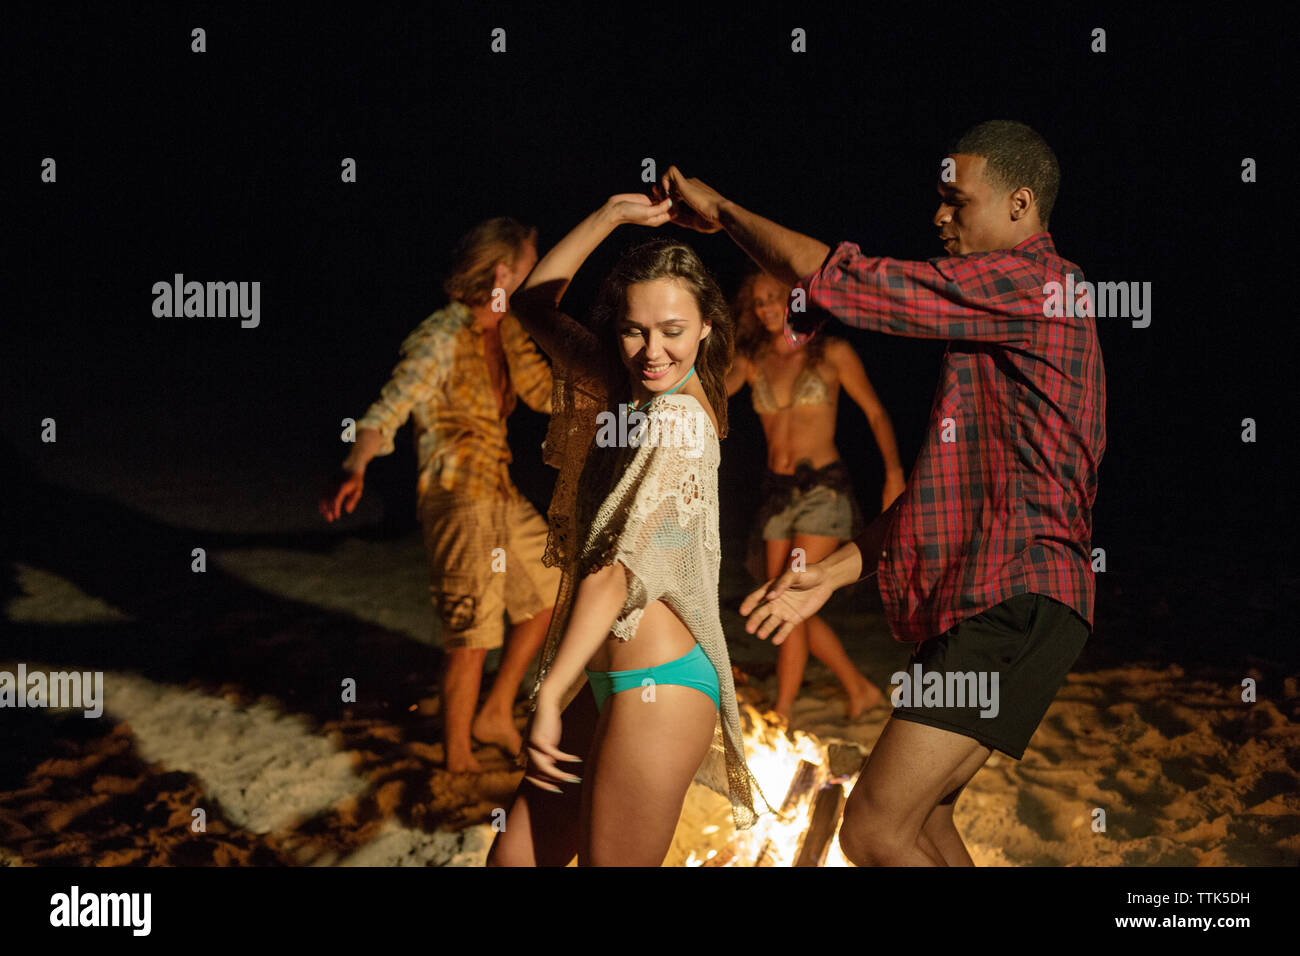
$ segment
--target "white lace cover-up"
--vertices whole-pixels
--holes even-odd
[[[755,818],[750,771],[746,765],[733,677],[719,611],[719,577],[720,555],[718,473],[720,454],[718,437],[703,406],[689,394],[656,395],[643,410],[647,418],[642,426],[632,417],[628,433],[640,433],[640,443],[614,449],[591,446],[589,463],[575,492],[577,511],[592,515],[573,529],[581,543],[574,567],[575,577],[617,561],[628,570],[628,597],[610,631],[621,640],[631,640],[647,604],[659,599],[686,624],[717,673],[721,703],[712,745],[695,779],[730,800],[737,829],[752,827]],[[554,622],[539,669],[538,687],[552,663],[571,605],[555,610],[564,620]],[[582,494],[613,481],[613,487],[599,504]],[[564,695],[570,700],[585,681],[585,677]],[[613,456],[602,469],[597,459]]]

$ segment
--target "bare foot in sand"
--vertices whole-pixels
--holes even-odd
[[[472,737],[480,743],[498,746],[513,756],[518,756],[522,747],[522,739],[514,724],[511,713],[491,713],[484,711],[479,714],[472,723],[471,730]]]
[[[863,676],[861,683],[854,687],[848,689],[849,698],[848,703],[847,716],[851,719],[855,718],[867,710],[871,709],[883,703],[884,698],[879,688]]]
[[[485,770],[477,761],[471,751],[460,752],[449,749],[447,754],[446,765],[447,771],[451,773],[481,773]]]

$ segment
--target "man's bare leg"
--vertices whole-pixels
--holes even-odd
[[[921,836],[942,859],[947,866],[974,866],[974,862],[960,837],[953,822],[954,803],[941,803],[932,811],[923,828]]]
[[[940,854],[948,866],[971,866],[975,865],[954,824],[953,817],[956,801],[964,791],[966,785],[991,754],[991,749],[980,744],[953,776],[961,782],[943,797],[927,819],[923,831]]]
[[[548,608],[531,618],[512,626],[507,635],[504,654],[488,697],[471,726],[472,737],[477,741],[502,747],[513,755],[518,755],[522,746],[522,739],[514,724],[513,709],[520,685],[529,666],[536,657],[545,639],[553,608]]]
[[[473,648],[451,648],[446,651],[446,660],[442,676],[442,699],[444,711],[444,738],[446,753],[447,769],[452,772],[483,772],[473,754],[471,740],[471,722],[477,702],[483,665],[488,650]]]
[[[965,782],[942,798],[927,818],[917,842],[931,854],[941,857],[947,866],[971,866],[975,865],[955,826],[953,818],[956,801],[964,790]],[[959,778],[965,775],[968,782],[987,759],[986,747],[980,747],[969,757],[969,766],[965,765],[954,775]]]
[[[959,865],[970,858],[946,811],[929,820],[943,799],[956,796],[992,752],[973,738],[910,721],[891,718],[864,766],[846,804],[840,839],[844,856],[856,865]]]

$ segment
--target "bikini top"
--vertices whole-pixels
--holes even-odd
[[[790,403],[783,406],[777,404],[763,370],[761,360],[753,363],[754,372],[751,388],[753,406],[756,414],[770,414],[797,406],[823,404],[832,404],[833,398],[831,386],[811,367],[806,364],[796,377],[793,385]]]

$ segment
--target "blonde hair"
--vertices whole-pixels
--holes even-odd
[[[491,298],[495,282],[495,266],[502,263],[512,266],[527,244],[536,242],[537,230],[508,217],[497,217],[480,222],[461,238],[453,251],[447,277],[443,284],[444,291],[450,298],[472,306],[486,304]]]
[[[754,308],[754,287],[760,279],[768,279],[781,287],[784,296],[788,298],[793,287],[763,271],[754,271],[745,276],[733,300],[732,308],[736,318],[736,336],[735,351],[738,356],[754,361],[761,359],[770,347],[771,335],[758,318]],[[806,352],[806,361],[815,365],[821,361],[828,338],[825,334],[817,333],[802,346]]]

